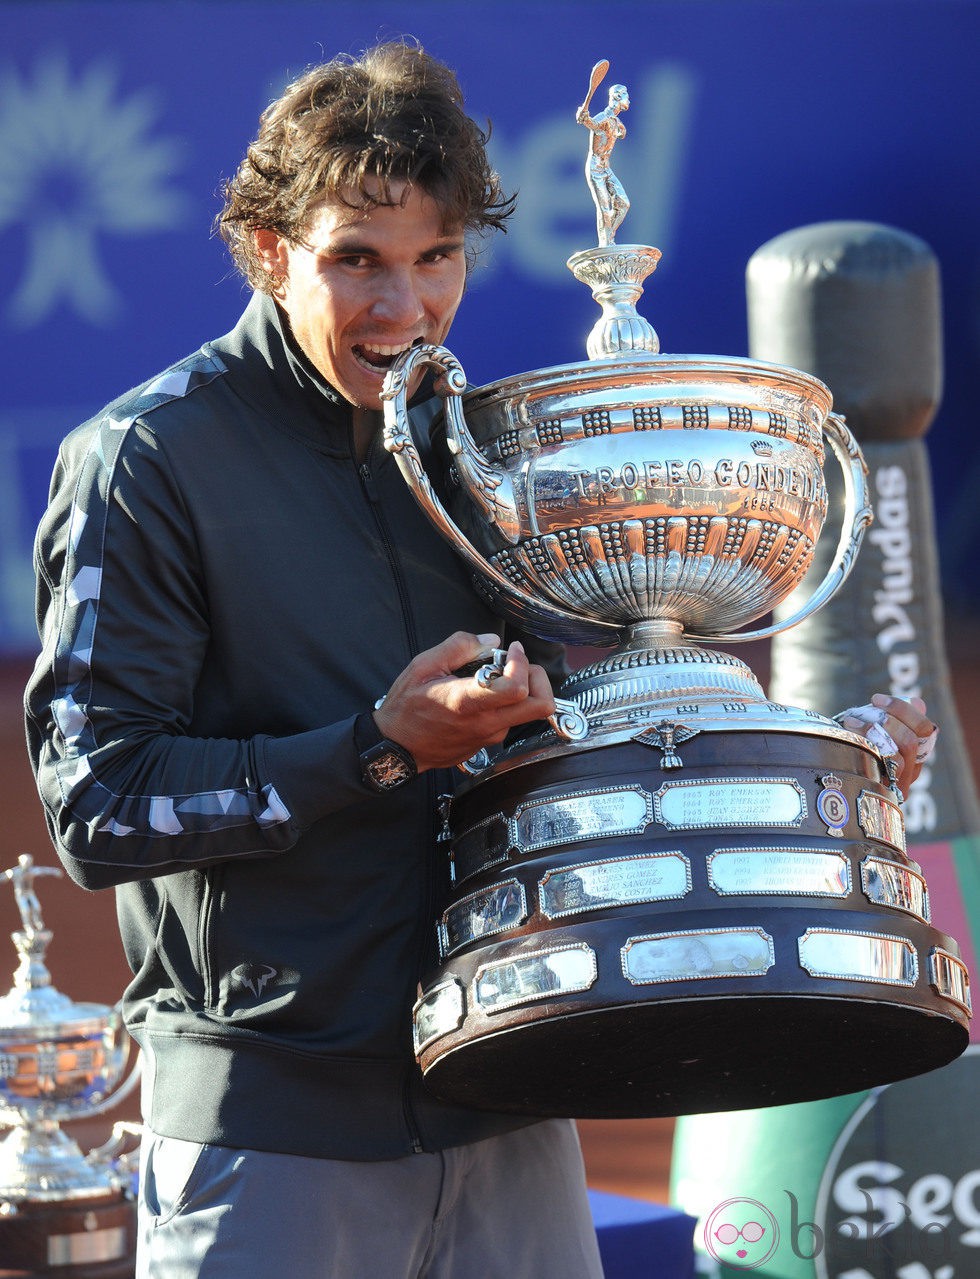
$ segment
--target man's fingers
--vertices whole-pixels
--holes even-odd
[[[452,673],[458,677],[471,676],[477,690],[484,694],[494,694],[494,704],[501,705],[526,698],[528,691],[528,662],[522,645],[515,640],[507,650],[496,648],[482,654],[482,660],[475,661],[462,668],[458,668]],[[487,700],[482,698],[479,704],[492,704]]]
[[[529,697],[547,708],[540,714],[543,719],[554,712],[555,708],[554,693],[547,673],[541,666],[533,665],[529,669]]]
[[[937,725],[929,719],[924,701],[919,698],[912,698],[907,701],[884,694],[874,694],[871,704],[886,712],[887,718],[885,722],[902,755],[910,765],[921,765],[929,758],[934,750],[939,730]]]
[[[547,674],[541,667],[530,664],[521,642],[514,641],[504,653],[498,649],[499,637],[493,634],[477,635],[460,632],[416,657],[392,685],[375,717],[381,731],[412,753],[421,772],[430,767],[448,767],[472,756],[482,746],[499,744],[513,727],[547,718],[554,710],[554,700]]]
[[[906,700],[885,694],[875,693],[870,701],[872,705],[885,711],[890,719],[902,725],[916,737],[923,739],[933,736],[938,730],[937,726],[929,719],[924,702],[919,697]]]
[[[917,698],[908,701],[885,694],[875,694],[868,704],[841,712],[836,718],[844,727],[863,733],[874,742],[877,728],[879,738],[889,737],[898,746],[914,747],[916,742],[933,739],[938,731],[938,727],[927,716],[924,702]]]
[[[451,635],[441,643],[416,657],[415,664],[433,676],[454,674],[463,668],[478,662],[482,664],[500,644],[500,636],[489,633],[476,635],[460,631]]]
[[[903,699],[877,692],[866,705],[850,708],[835,717],[845,728],[864,734],[882,755],[896,758],[901,766],[897,784],[906,795],[934,748],[938,734],[938,726],[929,719],[925,703],[919,698]]]

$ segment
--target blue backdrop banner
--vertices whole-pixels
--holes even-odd
[[[973,429],[969,388],[980,336],[977,218],[980,170],[975,158],[980,7],[974,0],[664,0],[586,5],[573,2],[259,3],[216,2],[4,3],[5,36],[0,54],[0,318],[0,653],[35,650],[30,553],[59,439],[109,399],[233,326],[246,295],[211,230],[222,180],[234,171],[265,104],[297,73],[339,51],[356,52],[382,38],[411,34],[458,70],[472,115],[493,120],[492,150],[506,186],[520,190],[513,228],[485,252],[449,342],[473,383],[581,358],[596,306],[564,266],[570,253],[595,243],[594,209],[582,175],[587,139],[573,119],[594,61],[610,59],[610,79],[627,84],[633,101],[615,163],[633,204],[618,239],[656,245],[665,255],[640,304],[668,352],[746,354],[744,268],[755,248],[786,229],[831,219],[885,222],[922,237],[939,254],[945,289],[946,395],[930,439],[946,585],[967,605],[980,604],[973,559],[980,542],[980,439]]]

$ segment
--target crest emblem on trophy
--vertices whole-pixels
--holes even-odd
[[[742,358],[661,354],[657,334],[635,307],[661,253],[650,246],[615,243],[630,202],[610,163],[630,100],[625,86],[613,84],[605,109],[589,113],[609,63],[599,62],[575,119],[589,134],[585,175],[596,207],[598,243],[567,262],[601,307],[582,362],[525,372],[470,391],[456,356],[441,346],[419,346],[402,356],[385,381],[385,440],[422,510],[472,568],[477,587],[502,615],[544,638],[609,650],[568,676],[548,727],[471,764],[446,818],[456,895],[437,924],[442,957],[414,1012],[417,1056],[434,1092],[468,1104],[541,1115],[608,1116],[672,1114],[777,1104],[848,1092],[946,1064],[968,1043],[969,981],[955,942],[932,927],[924,879],[906,853],[902,814],[886,761],[868,741],[820,714],[770,702],[747,664],[717,647],[773,635],[815,612],[845,582],[871,517],[863,458],[823,382],[798,370]],[[407,387],[421,365],[438,371],[452,484],[439,493],[426,472],[407,411]],[[780,624],[746,630],[789,596],[806,575],[829,511],[824,467],[828,453],[844,476],[836,555],[805,603]],[[842,797],[828,819],[825,777]]]

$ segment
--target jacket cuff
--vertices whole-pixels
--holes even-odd
[[[361,778],[359,754],[354,735],[356,716],[325,727],[286,737],[266,737],[262,746],[266,774],[289,811],[294,825],[302,831],[321,818],[351,804],[363,801],[368,792]]]

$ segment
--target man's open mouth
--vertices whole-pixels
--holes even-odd
[[[355,344],[352,349],[355,357],[361,365],[373,371],[380,372],[388,371],[397,356],[411,348],[413,342],[406,342],[396,345],[370,344]]]

